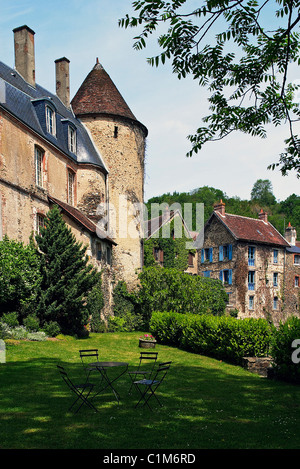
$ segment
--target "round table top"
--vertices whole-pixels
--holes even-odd
[[[124,366],[128,366],[128,363],[124,362],[118,362],[110,361],[108,362],[94,362],[89,364],[89,366],[102,367],[109,367]]]

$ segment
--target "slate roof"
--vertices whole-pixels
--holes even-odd
[[[143,130],[146,137],[148,132],[145,126],[138,121],[132,112],[120,93],[108,74],[103,67],[97,60],[97,62],[82,84],[71,102],[72,108],[76,116],[93,115],[108,115],[121,117],[126,120],[132,121],[139,125]]]
[[[285,247],[290,247],[290,244],[286,240],[275,228],[271,223],[258,219],[250,218],[226,213],[223,215],[215,211],[212,216],[216,216],[227,228],[236,240],[240,240],[250,242],[263,244],[267,244]]]
[[[69,216],[74,220],[85,228],[92,234],[98,236],[99,238],[104,239],[112,244],[117,245],[117,243],[110,238],[101,230],[92,221],[76,208],[51,196],[48,196],[48,200],[52,203],[57,205]]]
[[[34,87],[28,84],[17,71],[0,62],[0,107],[5,109],[31,129],[62,151],[71,159],[79,164],[92,164],[98,167],[106,174],[107,170],[101,157],[84,126],[71,110],[67,108],[57,96],[37,84]],[[56,136],[49,134],[46,129],[45,112],[45,103],[49,102],[53,105],[56,113]],[[77,145],[76,155],[68,150],[68,123],[72,124],[76,127]]]
[[[179,216],[181,220],[186,233],[188,237],[191,237],[194,241],[199,233],[189,231],[183,218],[180,211],[176,210],[177,211],[171,211],[167,213],[164,213],[158,216],[148,220],[145,223],[145,239],[151,238],[162,226],[167,224],[172,221],[174,217]]]

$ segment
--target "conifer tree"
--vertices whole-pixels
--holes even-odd
[[[41,272],[42,278],[37,313],[42,325],[52,322],[58,323],[63,333],[74,334],[80,334],[83,330],[83,326],[87,323],[88,311],[85,302],[87,296],[95,284],[99,283],[101,274],[88,263],[88,258],[85,253],[87,248],[80,243],[76,241],[75,237],[64,221],[58,207],[54,206],[48,213],[45,219],[45,224],[36,237],[38,248],[41,254]]]

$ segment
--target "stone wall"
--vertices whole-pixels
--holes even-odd
[[[143,131],[137,124],[117,118],[96,116],[98,117],[82,117],[82,121],[88,129],[109,171],[108,180],[108,192],[111,212],[109,218],[110,235],[117,243],[113,253],[113,269],[115,273],[116,281],[125,280],[129,289],[134,288],[137,282],[137,274],[142,266],[142,245],[143,235],[142,228],[139,218],[140,213],[134,211],[134,204],[142,204],[144,200],[144,160],[145,140]]]

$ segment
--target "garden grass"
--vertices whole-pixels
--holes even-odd
[[[300,449],[300,390],[299,386],[260,377],[237,366],[175,348],[157,344],[156,349],[159,354],[159,362],[172,360],[172,366],[158,393],[160,399],[164,405],[161,409],[152,399],[153,412],[146,407],[133,408],[137,401],[137,394],[128,395],[130,383],[129,377],[125,375],[116,383],[122,399],[119,406],[109,390],[94,399],[98,414],[83,406],[77,415],[67,411],[74,399],[59,374],[56,365],[62,364],[74,380],[84,378],[84,372],[79,356],[79,349],[98,348],[101,361],[127,361],[131,368],[137,363],[140,350],[138,344],[139,332],[123,333],[91,334],[88,339],[67,339],[39,342],[22,341],[17,344],[6,344],[6,363],[0,363],[0,449],[149,449],[153,450],[234,449]]]

